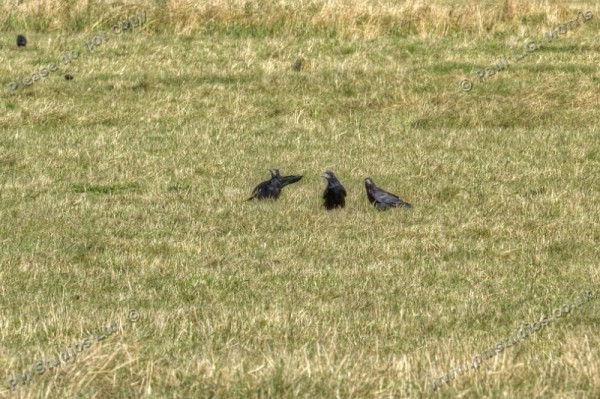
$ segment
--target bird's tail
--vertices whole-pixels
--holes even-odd
[[[399,207],[412,208],[414,207],[409,203],[402,200],[401,199],[398,205]]]
[[[281,179],[281,188],[282,188],[290,184],[296,183],[297,182],[303,178],[303,176],[301,175],[291,175],[287,176],[283,176],[279,179]]]

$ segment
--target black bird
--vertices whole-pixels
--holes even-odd
[[[345,198],[347,194],[345,188],[341,184],[335,175],[332,171],[327,171],[321,176],[327,179],[328,183],[323,195],[324,205],[327,210],[330,210],[338,207],[342,209],[345,205]]]
[[[365,186],[369,202],[376,207],[381,210],[385,210],[391,207],[401,207],[412,208],[412,205],[404,201],[397,196],[381,189],[375,185],[371,178],[367,177],[365,180]]]
[[[27,43],[27,40],[25,36],[23,35],[18,35],[16,40],[17,46],[18,47],[25,47]]]
[[[290,184],[292,184],[302,179],[303,175],[297,175],[281,176],[278,169],[271,169],[271,179],[260,183],[254,189],[251,197],[247,200],[258,199],[277,199],[279,196],[282,188]]]

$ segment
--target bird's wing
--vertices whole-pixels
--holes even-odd
[[[381,191],[380,195],[376,199],[377,201],[393,207],[401,207],[412,208],[412,205],[393,194],[383,190],[379,189]]]
[[[371,193],[375,201],[381,203],[390,205],[398,203],[398,201],[400,201],[399,197],[393,194],[378,188],[372,190]]]
[[[291,175],[287,176],[284,176],[280,178],[281,182],[281,188],[282,188],[290,184],[296,183],[297,182],[303,178],[303,176],[301,175]]]
[[[247,200],[251,200],[257,196],[261,190],[265,188],[270,182],[270,180],[266,181],[264,181],[260,183],[253,189],[251,197]]]

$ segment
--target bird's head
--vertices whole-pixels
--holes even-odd
[[[277,178],[275,177],[279,178],[280,177],[280,173],[278,169],[271,169],[270,171],[272,178]]]
[[[327,170],[329,171],[325,171],[321,176],[327,179],[328,180],[334,179],[336,178],[335,174],[331,171]]]
[[[368,176],[365,180],[365,186],[368,188],[375,186],[375,185],[371,178],[369,177]]]

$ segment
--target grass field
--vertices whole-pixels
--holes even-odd
[[[410,2],[290,1],[136,2],[102,3],[48,0],[1,3],[0,108],[0,398],[600,398],[600,206],[600,7],[596,1]],[[254,186],[269,177],[269,168],[306,177],[285,189],[278,201],[246,202]],[[438,379],[542,317],[551,322],[464,374]],[[367,202],[363,181],[366,176],[415,206],[379,212]],[[326,168],[334,171],[348,191],[346,208],[327,212],[321,202]],[[480,82],[474,74],[504,55],[524,53],[528,38],[544,46]],[[546,43],[543,35],[578,15],[588,10],[594,16]],[[57,69],[29,85],[11,90],[10,84],[54,63]],[[144,10],[145,21],[116,35],[110,27]],[[552,310],[577,301],[586,290],[592,297],[558,318]],[[62,53],[73,49],[80,55],[61,66]],[[25,33],[29,42],[23,50],[14,44],[18,33]],[[462,78],[474,81],[469,93],[458,87]],[[83,46],[106,31],[91,51]]]

